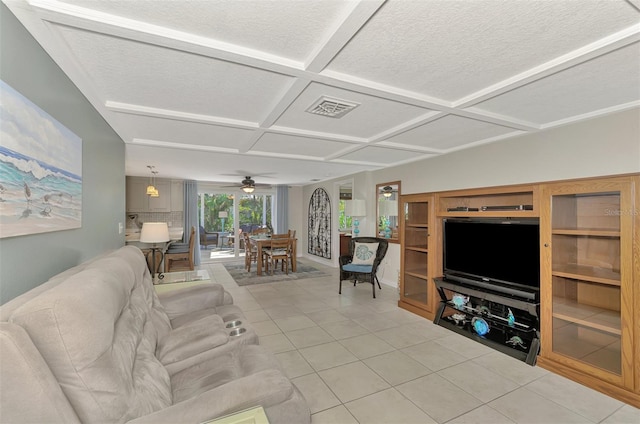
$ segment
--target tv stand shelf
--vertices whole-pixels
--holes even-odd
[[[441,299],[440,304],[435,316],[434,323],[525,362],[530,365],[535,364],[540,344],[539,321],[539,304],[523,298],[479,288],[442,278],[435,278],[434,281]],[[483,321],[482,325],[487,324],[489,331],[485,334],[479,334],[474,324],[478,320]],[[468,301],[463,304],[456,304],[453,300],[454,295],[465,297]],[[510,312],[514,319],[511,323],[508,317]]]
[[[538,194],[538,186],[526,185],[513,186],[499,187],[481,189],[461,190],[438,193],[438,216],[445,217],[479,217],[483,216],[498,217],[539,217]]]

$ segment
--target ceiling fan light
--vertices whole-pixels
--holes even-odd
[[[255,189],[255,187],[251,186],[243,186],[242,189],[244,192],[249,194],[253,192]]]
[[[393,192],[393,188],[390,186],[384,186],[382,190],[382,195],[387,198],[391,197]]]

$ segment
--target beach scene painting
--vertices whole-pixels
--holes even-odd
[[[0,79],[0,238],[20,236],[48,232],[80,228],[82,221],[82,140],[63,125]]]

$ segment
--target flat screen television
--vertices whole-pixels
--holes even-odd
[[[445,219],[443,236],[444,246],[444,276],[448,279],[532,300],[539,300],[540,273],[539,219],[535,218],[517,219],[487,218]]]

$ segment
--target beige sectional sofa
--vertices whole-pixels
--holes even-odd
[[[98,423],[199,423],[259,405],[263,407],[270,423],[310,423],[310,412],[305,399],[285,375],[275,357],[259,346],[255,332],[243,323],[246,332],[237,337],[230,336],[229,321],[244,320],[241,310],[233,305],[231,296],[218,284],[207,284],[156,295],[143,255],[138,248],[127,246],[58,275],[46,283],[0,307],[0,422],[22,423],[73,422]]]

